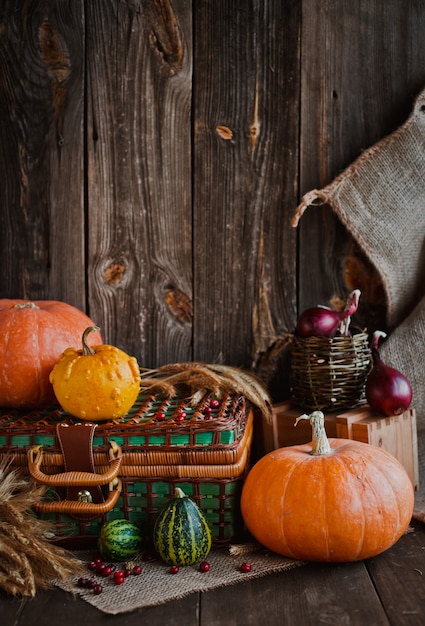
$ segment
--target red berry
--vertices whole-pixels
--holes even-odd
[[[210,566],[209,562],[205,561],[204,561],[200,563],[199,568],[200,572],[204,573],[209,571],[211,566]]]
[[[241,564],[240,571],[244,573],[246,573],[251,572],[252,568],[251,564],[245,562]]]
[[[140,575],[142,572],[142,567],[139,565],[135,565],[132,571],[134,575]]]
[[[94,595],[100,595],[102,593],[103,589],[102,585],[98,584],[97,584],[93,587],[93,591]]]
[[[94,561],[96,564],[101,563],[103,563],[103,561],[101,557],[96,557],[94,560]]]
[[[183,422],[186,418],[186,412],[184,411],[179,411],[175,417],[175,421],[179,422]]]
[[[88,569],[92,571],[95,571],[97,567],[97,563],[94,561],[92,561],[88,563]]]
[[[111,566],[105,566],[101,572],[102,576],[107,577],[111,575],[113,570]]]
[[[206,406],[208,407],[205,407],[203,411],[205,413],[203,414],[210,415],[212,412],[212,408],[210,406]]]
[[[179,571],[179,567],[177,565],[173,565],[172,567],[171,565],[169,572],[172,574],[177,574]]]
[[[114,572],[114,581],[116,585],[119,585],[124,583],[125,579],[125,572],[121,570],[118,570]]]
[[[158,413],[157,411],[156,417],[157,421],[164,421],[166,418],[166,414],[164,412],[160,411]]]
[[[126,568],[123,573],[124,577],[126,578],[130,576],[131,572],[132,571],[128,568]]]
[[[219,404],[220,404],[219,401],[220,400],[214,399],[213,398],[210,402],[211,409],[212,408],[218,408]]]
[[[82,577],[78,579],[77,584],[78,586],[83,588],[88,586],[88,579],[84,577]]]
[[[97,563],[96,567],[96,571],[101,574],[105,568],[106,567],[105,564],[100,562],[101,563]]]

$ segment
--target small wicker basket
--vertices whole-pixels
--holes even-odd
[[[355,407],[363,401],[366,379],[372,364],[367,332],[360,332],[351,336],[340,336],[332,338],[314,337],[304,338],[294,337],[291,355],[291,391],[294,402],[305,410],[337,410]]]

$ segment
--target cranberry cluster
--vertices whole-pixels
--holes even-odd
[[[213,410],[217,408],[220,404],[219,400],[215,399],[211,399],[208,406],[206,406],[203,410],[204,415],[205,419],[211,419]],[[182,409],[175,414],[174,419],[177,423],[181,423],[185,421],[187,417],[187,413]],[[163,411],[158,411],[155,416],[157,421],[161,422],[166,420],[166,413]]]
[[[209,406],[206,406],[203,410],[203,414],[204,412],[205,419],[211,419],[213,410],[218,407],[220,403],[217,399],[212,399],[209,404]]]
[[[95,574],[104,578],[108,578],[113,575],[114,585],[122,585],[129,576],[134,575],[140,575],[142,572],[142,567],[137,564],[133,565],[124,569],[116,569],[116,565],[104,563],[100,556],[88,563],[88,569]],[[77,583],[79,587],[93,590],[94,595],[102,594],[103,586],[97,579],[86,577],[80,577]],[[210,571],[212,565],[207,561],[202,561],[199,565],[199,572],[206,573]],[[251,563],[243,562],[240,567],[240,571],[244,573],[248,573],[252,571]],[[178,565],[172,565],[169,569],[169,574],[177,574],[180,569]],[[148,554],[143,560],[154,560]]]
[[[131,575],[140,575],[142,572],[142,567],[136,564],[131,567],[127,567],[121,571],[121,569],[117,570],[115,565],[104,563],[100,557],[98,557],[88,563],[88,569],[95,574],[107,578],[113,575],[113,578],[115,585],[120,585],[124,583],[125,579]],[[77,583],[79,587],[83,588],[92,589],[94,594],[97,595],[101,594],[103,590],[103,586],[97,579],[85,577],[80,577]]]

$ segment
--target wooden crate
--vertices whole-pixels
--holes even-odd
[[[325,414],[325,427],[329,438],[344,438],[359,441],[385,449],[398,459],[405,468],[415,488],[419,487],[418,451],[417,442],[416,413],[414,409],[410,408],[401,415],[389,417],[383,417],[373,413],[368,404],[363,404],[355,408],[342,412],[331,412]],[[263,436],[265,452],[287,446],[311,442],[311,427],[308,421],[302,421],[295,427],[295,419],[304,412],[295,406],[291,401],[276,404],[273,408],[271,424],[263,424]]]

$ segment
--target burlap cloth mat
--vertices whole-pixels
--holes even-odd
[[[170,567],[160,560],[146,562],[136,561],[142,565],[142,574],[129,576],[122,585],[115,585],[112,577],[105,578],[94,576],[103,586],[104,590],[100,595],[94,595],[92,590],[78,588],[74,583],[75,592],[86,601],[104,613],[115,614],[130,612],[141,608],[163,604],[169,601],[179,599],[193,593],[230,585],[254,578],[258,578],[274,572],[280,572],[301,566],[302,562],[279,556],[264,549],[256,549],[246,555],[232,555],[229,546],[212,549],[207,559],[211,567],[210,571],[202,573],[197,565],[182,567],[176,575],[169,572]],[[242,573],[239,568],[244,560],[252,565],[252,572]],[[89,561],[93,554],[86,552],[78,553],[82,560]],[[92,578],[91,572],[87,570],[87,577]],[[70,590],[60,584],[63,589]]]

